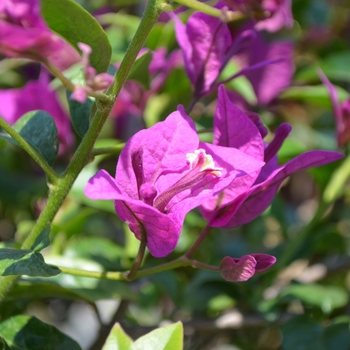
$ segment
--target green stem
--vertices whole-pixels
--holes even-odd
[[[205,228],[204,228],[200,234],[197,239],[190,248],[185,255],[185,257],[190,258],[191,258],[200,245],[206,237],[210,231],[211,227],[211,222],[209,222]]]
[[[200,268],[206,270],[217,272],[220,271],[219,267],[210,265],[194,260],[188,259],[185,255],[179,258],[170,262],[153,267],[137,271],[137,272],[131,279],[128,274],[124,272],[100,272],[83,270],[58,266],[57,266],[63,273],[76,276],[86,277],[99,279],[114,280],[132,280],[146,276],[154,274],[181,267],[191,266],[195,268]]]
[[[212,16],[215,17],[221,18],[224,22],[229,22],[242,19],[243,18],[247,16],[238,11],[233,12],[231,11],[225,11],[225,13],[224,13],[220,10],[216,8],[214,8],[204,3],[202,3],[196,0],[175,0],[175,2],[179,4],[184,5],[192,9]]]
[[[146,232],[142,224],[143,223],[140,223],[140,227],[142,228],[140,245],[138,253],[132,265],[130,270],[127,274],[126,276],[128,280],[133,280],[136,275],[138,271],[142,264],[147,244],[147,239]],[[128,208],[132,215],[134,215],[126,204],[124,205]],[[136,216],[135,219],[137,220]]]
[[[125,145],[125,143],[120,143],[120,144],[110,147],[108,147],[94,148],[92,153],[93,155],[94,156],[110,154],[119,154],[124,147]]]
[[[65,77],[62,73],[53,63],[48,60],[41,60],[41,61],[52,74],[57,77],[61,81],[65,88],[72,92],[75,90],[75,86],[74,85],[69,79]]]
[[[222,15],[221,11],[206,4],[195,0],[175,0],[175,2],[188,7],[195,10],[205,13],[214,17],[219,17],[219,19]]]
[[[97,111],[92,121],[89,129],[79,146],[70,164],[64,174],[62,178],[59,178],[49,195],[46,207],[43,210],[29,235],[22,245],[21,249],[29,249],[33,244],[43,229],[50,225],[55,216],[69,192],[75,180],[83,168],[89,161],[93,146],[105,122],[122,87],[126,80],[136,58],[154,24],[157,20],[162,10],[162,1],[158,0],[149,0],[146,6],[145,11],[135,35],[114,78],[114,82],[108,92],[109,98],[102,101],[96,101],[97,105]],[[0,302],[4,299],[7,293],[16,282],[20,276],[9,276],[1,278],[0,285]]]
[[[135,60],[147,37],[154,24],[157,20],[162,10],[163,4],[163,0],[149,0],[146,6],[145,11],[138,28],[132,41],[130,44],[122,62],[121,63],[119,68],[116,73],[114,81],[108,91],[107,94],[112,96],[114,101],[118,95],[123,85],[127,78]]]
[[[62,73],[54,64],[48,60],[41,60],[41,61],[51,73],[55,76],[61,81],[65,88],[72,92],[74,92],[74,91],[76,87],[73,82],[66,77]],[[91,91],[93,92],[88,93],[88,95],[105,103],[108,103],[109,101],[108,97],[103,93],[98,93]]]
[[[0,116],[0,127],[4,129],[20,146],[20,147],[24,149],[42,169],[46,174],[48,178],[50,184],[55,185],[57,182],[59,177],[54,171],[48,164],[44,158],[18,133],[4,120]]]
[[[57,267],[63,272],[61,273],[77,276],[94,278],[98,279],[115,280],[126,280],[122,272],[101,272],[82,270],[73,268],[69,268],[60,266]]]

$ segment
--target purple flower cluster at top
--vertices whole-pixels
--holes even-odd
[[[214,139],[213,144],[225,147],[234,147],[259,160],[266,163],[254,176],[253,185],[242,193],[239,186],[237,192],[237,184],[228,186],[219,196],[213,197],[201,205],[201,211],[205,218],[211,222],[212,226],[223,227],[235,227],[249,222],[261,214],[271,203],[279,187],[285,178],[297,171],[329,163],[343,157],[340,153],[328,151],[312,151],[301,154],[280,167],[276,155],[291,130],[291,126],[286,123],[280,125],[276,132],[275,138],[268,144],[262,139],[266,135],[266,131],[255,114],[246,114],[234,105],[230,100],[222,86],[219,91],[219,98],[217,107],[214,117]],[[245,187],[246,178],[253,175],[249,174],[241,178],[241,187]]]
[[[37,60],[48,59],[61,69],[66,69],[74,63],[79,61],[80,57],[77,51],[69,44],[49,29],[41,17],[40,12],[40,4],[38,0],[1,0],[0,5],[0,52],[10,57],[23,57]]]
[[[186,72],[193,86],[195,101],[213,91],[221,84],[244,74],[252,84],[258,99],[259,103],[266,104],[274,98],[285,88],[289,86],[293,73],[293,63],[292,59],[293,45],[290,40],[281,40],[269,43],[264,38],[263,34],[250,21],[238,27],[229,26],[220,19],[201,13],[196,12],[190,16],[185,25],[174,15],[177,40],[182,50]],[[220,76],[231,59],[237,60],[242,69],[227,80],[220,80]],[[218,7],[225,11],[225,5],[219,1]],[[291,5],[283,4],[283,8]],[[273,70],[273,77],[278,79],[271,79]],[[276,13],[280,11],[278,6]]]
[[[291,9],[291,0],[222,0],[228,6],[230,10],[238,10],[248,14],[257,22],[255,26],[259,30],[266,30],[272,32],[276,31],[284,27],[293,27],[293,17]]]

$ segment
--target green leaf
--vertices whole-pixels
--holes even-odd
[[[328,89],[323,85],[317,85],[313,86],[297,86],[291,87],[285,90],[280,96],[281,99],[289,99],[312,104],[325,108],[331,108],[332,106],[329,95]],[[338,95],[339,101],[344,101],[349,95],[347,91],[341,88],[336,86],[336,88]]]
[[[71,240],[67,245],[63,255],[74,258],[76,257],[94,261],[100,264],[108,270],[115,270],[120,269],[120,259],[126,257],[126,253],[124,247],[119,246],[110,240],[102,237],[85,237],[82,241],[82,239]]]
[[[133,349],[132,344],[133,346],[133,342],[131,338],[124,332],[119,323],[116,323],[113,327],[104,345],[103,346],[102,350],[131,350]]]
[[[336,308],[342,307],[347,304],[348,300],[348,296],[346,291],[340,287],[332,286],[325,286],[314,284],[309,284],[307,285],[291,285],[285,288],[281,294],[281,297],[291,296],[299,299],[304,302],[321,308],[323,312],[332,312]]]
[[[67,288],[46,281],[47,279],[45,277],[45,282],[37,281],[33,282],[24,278],[22,278],[10,291],[6,296],[6,300],[31,299],[38,299],[59,298],[69,300],[76,300],[83,301],[89,303],[93,302],[89,299],[85,298],[81,295]]]
[[[50,29],[56,32],[64,38],[76,48],[79,41],[88,45],[92,48],[92,52],[90,58],[91,65],[96,69],[97,73],[105,72],[109,65],[111,57],[111,47],[106,34],[95,18],[77,3],[71,0],[41,0],[42,10],[42,14]]]
[[[68,104],[73,126],[75,130],[80,137],[84,137],[89,127],[89,118],[90,112],[93,102],[91,99],[87,98],[86,102],[82,103],[71,99],[71,92],[67,90],[66,94],[67,96]]]
[[[152,53],[149,51],[139,57],[135,62],[132,68],[128,77],[129,80],[135,80],[139,82],[147,89],[149,89],[150,83],[149,65],[152,59]]]
[[[5,139],[1,139],[0,137],[0,149],[4,149],[6,147],[7,143]],[[1,134],[1,130],[0,132]]]
[[[133,345],[132,350],[143,350],[147,349],[158,350],[183,350],[183,327],[181,321],[176,323],[165,327],[159,328],[139,338]]]
[[[37,318],[24,315],[17,315],[19,316],[12,317],[0,323],[0,336],[5,340],[8,350],[81,350],[81,347],[73,339],[62,333],[55,327],[47,324],[37,319]]]
[[[350,339],[349,322],[343,322],[339,323],[333,324],[327,327],[324,332],[324,345],[326,350],[330,350],[349,349],[350,345]]]
[[[283,336],[282,350],[286,350],[312,350],[310,349],[324,350],[322,339],[323,327],[315,323],[314,323],[302,316],[300,317],[296,317],[285,323],[281,328]]]
[[[347,156],[342,163],[334,172],[324,191],[323,196],[323,200],[327,203],[331,203],[341,196],[345,188],[345,185],[348,180],[350,176],[350,156]]]
[[[350,51],[342,51],[340,52],[335,52],[331,54],[316,64],[309,66],[304,69],[300,70],[296,75],[295,80],[301,82],[308,82],[319,81],[318,71],[319,67],[324,73],[331,81],[334,80],[346,82],[350,82],[350,73],[348,68],[350,59]]]
[[[4,276],[13,275],[17,275],[40,276],[47,277],[56,275],[60,273],[60,270],[56,267],[50,266],[46,264],[42,255],[38,252],[30,250],[23,250],[8,248],[0,248],[0,275]]]
[[[49,246],[50,244],[50,236],[49,238],[50,232],[50,228],[48,227],[42,231],[36,239],[34,243],[31,248],[31,249],[35,251],[39,251]]]
[[[49,165],[52,165],[57,155],[58,151],[57,129],[53,119],[47,112],[39,110],[26,113],[12,126],[35,150],[43,156]],[[4,132],[0,132],[0,137],[8,141],[17,146],[19,146],[19,144]]]

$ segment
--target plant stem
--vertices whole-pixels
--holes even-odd
[[[114,280],[126,280],[122,272],[104,272],[90,271],[72,268],[62,267],[60,266],[58,267],[62,272],[63,273],[76,276],[87,277],[99,279]]]
[[[147,239],[146,232],[142,224],[140,222],[140,224],[142,228],[142,234],[139,250],[137,255],[131,267],[130,271],[126,274],[126,278],[131,281],[136,275],[143,261],[147,243]]]
[[[42,155],[35,150],[20,134],[16,132],[14,128],[10,126],[7,122],[0,117],[0,127],[4,129],[20,146],[22,148],[29,154],[32,158],[42,169],[46,174],[48,178],[50,184],[55,185],[57,182],[59,177],[54,171],[48,164]]]
[[[124,57],[116,74],[113,82],[107,93],[113,97],[114,102],[127,78],[135,60],[147,37],[154,24],[157,20],[162,10],[163,4],[163,0],[149,0],[146,5],[144,14],[142,18],[138,28],[132,41],[129,46],[127,51]]]
[[[129,275],[124,272],[102,272],[90,271],[78,269],[57,266],[63,273],[76,276],[86,277],[99,279],[128,281],[154,274],[181,267],[191,266],[194,268],[200,268],[206,270],[218,272],[220,271],[219,267],[210,265],[194,260],[189,259],[185,255],[177,259],[154,267],[148,268],[142,270],[138,270],[133,277],[129,277]]]
[[[61,178],[59,178],[49,195],[46,206],[39,217],[31,232],[22,245],[21,249],[29,249],[33,244],[43,229],[50,225],[55,216],[69,192],[75,180],[83,168],[88,162],[90,158],[93,146],[104,124],[123,85],[126,80],[136,58],[154,24],[157,20],[162,10],[162,0],[149,0],[146,6],[145,11],[135,35],[126,52],[118,71],[117,71],[112,85],[108,92],[109,98],[102,101],[96,101],[97,105],[97,111],[92,121],[89,129],[79,146],[69,166]],[[0,302],[4,299],[7,293],[20,277],[14,276],[3,277],[0,281]]]
[[[190,248],[184,256],[188,258],[191,258],[197,249],[206,237],[210,231],[211,227],[211,223],[209,221],[207,225],[205,228],[204,228],[197,239]]]
[[[59,79],[65,87],[67,89],[72,92],[75,90],[75,87],[73,83],[67,78],[62,73],[53,63],[48,60],[44,59],[46,60],[41,60],[41,61],[51,73]]]
[[[120,144],[110,147],[108,147],[94,148],[92,152],[93,156],[103,155],[112,154],[119,154],[124,147],[125,145],[125,143],[120,143]]]
[[[214,17],[222,17],[222,12],[218,9],[212,7],[204,3],[194,0],[175,0],[175,2],[179,4],[184,5],[192,9],[205,13]]]

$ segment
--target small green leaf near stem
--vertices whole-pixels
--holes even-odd
[[[32,158],[42,169],[46,174],[48,178],[49,183],[53,185],[57,183],[59,177],[46,161],[43,156],[36,151],[27,141],[8,124],[5,120],[0,117],[0,127],[4,129]]]

